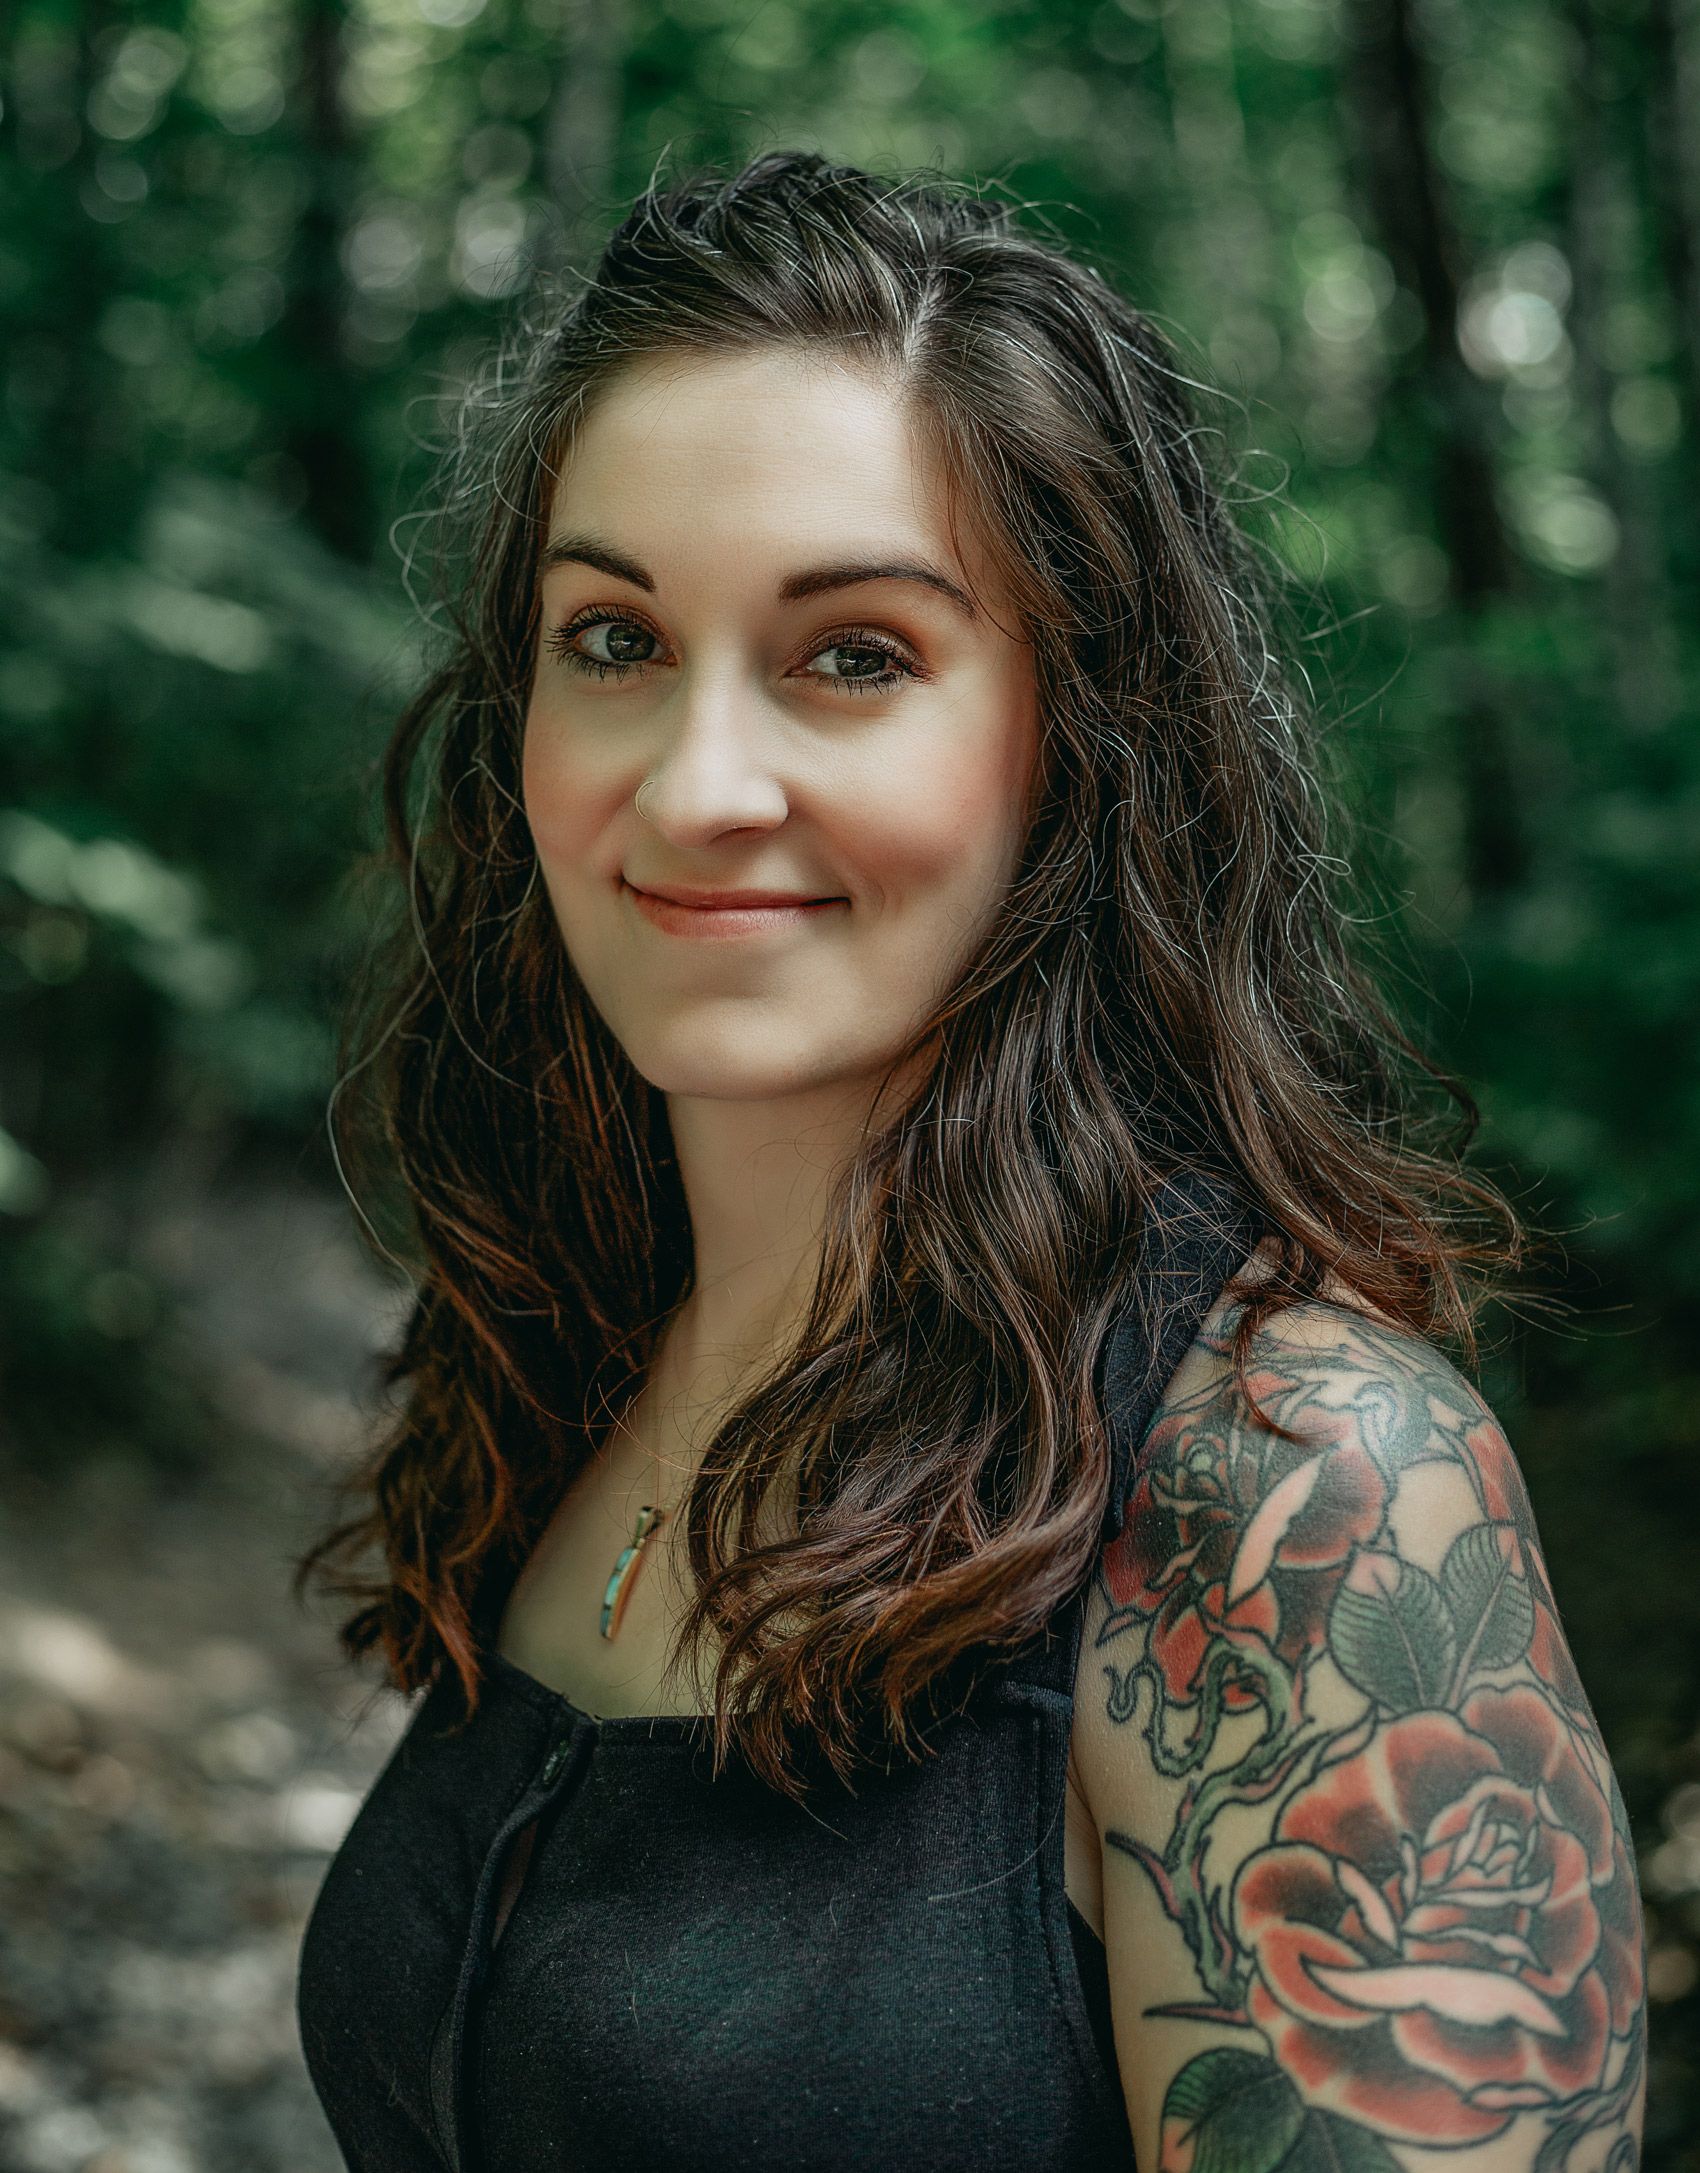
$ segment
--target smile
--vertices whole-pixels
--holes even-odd
[[[623,884],[623,889],[647,921],[668,934],[690,938],[722,940],[801,926],[822,914],[849,903],[845,898],[829,898],[796,904],[710,908],[682,905]]]

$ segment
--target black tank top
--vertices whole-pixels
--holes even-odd
[[[300,2037],[313,2082],[352,2173],[752,2173],[898,2173],[1103,2173],[1135,2163],[1110,2026],[1105,1951],[1064,1892],[1064,1819],[1073,1683],[1088,1577],[1041,1635],[983,1673],[966,1706],[933,1731],[937,1755],[812,1788],[806,1808],[766,1787],[736,1759],[715,1779],[696,1715],[590,1717],[494,1649],[504,1592],[479,1596],[484,1688],[471,1724],[452,1676],[428,1690],[327,1869],[302,1941],[297,1993]],[[1188,1180],[1186,1219],[1143,1248],[1143,1297],[1114,1322],[1096,1366],[1115,1465],[1103,1537],[1118,1531],[1134,1450],[1207,1309],[1261,1234],[1227,1199]]]

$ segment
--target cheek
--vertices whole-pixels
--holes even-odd
[[[895,880],[953,895],[978,896],[1007,878],[1019,853],[1025,826],[1025,803],[1033,756],[1030,727],[1018,716],[990,748],[978,746],[965,756],[959,744],[942,744],[934,752],[915,746],[902,763],[888,766],[864,804],[879,809],[883,821],[885,856]]]
[[[528,723],[522,747],[521,784],[523,804],[538,854],[544,862],[568,863],[586,844],[594,817],[595,788],[564,737],[543,724]]]
[[[910,762],[887,773],[862,799],[851,853],[877,911],[866,925],[894,998],[910,1001],[918,981],[930,984],[953,971],[961,954],[993,919],[1007,891],[1020,848],[1020,779],[976,768]]]
[[[949,780],[931,785],[917,779],[893,814],[891,829],[892,858],[917,886],[948,893],[978,890],[1002,864],[1007,830],[1006,811],[1001,797]]]

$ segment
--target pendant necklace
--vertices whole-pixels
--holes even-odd
[[[612,1640],[620,1627],[648,1542],[667,1520],[668,1512],[652,1503],[638,1509],[631,1539],[620,1553],[606,1585],[601,1607],[600,1629],[603,1639]],[[656,1493],[660,1491],[660,1457],[656,1453]]]

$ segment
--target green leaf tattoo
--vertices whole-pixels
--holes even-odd
[[[1329,1620],[1328,1643],[1333,1659],[1347,1680],[1390,1712],[1403,1713],[1440,1702],[1451,1683],[1457,1652],[1457,1631],[1440,1584],[1419,1567],[1389,1552],[1360,1550],[1338,1592]]]
[[[1195,2057],[1174,2077],[1164,2101],[1164,2131],[1179,2130],[1174,2140],[1191,2146],[1191,2173],[1275,2173],[1304,2126],[1304,2109],[1289,2079],[1273,2061],[1261,2055],[1220,2048]]]
[[[1535,1624],[1534,1604],[1522,1571],[1520,1543],[1512,1525],[1482,1522],[1464,1531],[1452,1545],[1442,1566],[1441,1586],[1456,1625],[1459,1647],[1459,1689],[1474,1668],[1502,1668],[1519,1660],[1528,1649]]]
[[[1398,2160],[1371,2129],[1315,2109],[1309,2112],[1293,2148],[1283,2162],[1281,2173],[1401,2173]]]

